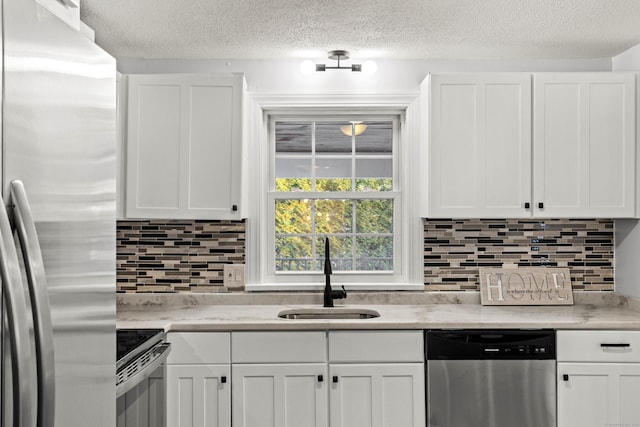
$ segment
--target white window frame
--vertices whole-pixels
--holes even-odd
[[[271,144],[274,139],[269,135],[271,118],[298,117],[302,115],[331,118],[348,115],[364,117],[368,119],[398,117],[398,137],[394,143],[394,155],[397,163],[394,167],[394,189],[400,188],[401,193],[398,197],[400,214],[396,216],[396,207],[394,202],[394,272],[334,272],[333,283],[343,285],[349,290],[424,290],[423,265],[423,224],[419,216],[422,173],[419,166],[422,150],[418,140],[420,127],[417,94],[395,96],[381,95],[377,100],[365,95],[334,95],[330,100],[323,96],[308,96],[303,102],[301,97],[293,95],[268,96],[248,95],[245,120],[247,124],[244,140],[248,173],[245,192],[250,200],[247,224],[247,271],[245,289],[249,291],[280,291],[321,290],[325,284],[322,272],[282,273],[275,274],[274,255],[275,244],[273,233],[269,233],[268,221],[273,221],[273,209],[274,197],[270,187],[274,180],[272,174],[275,148]]]
[[[383,116],[355,115],[350,113],[344,116],[324,115],[310,115],[302,114],[295,116],[274,114],[269,116],[270,168],[269,180],[267,192],[267,219],[265,224],[267,228],[267,250],[263,255],[269,258],[266,267],[267,280],[271,281],[300,282],[301,277],[306,279],[309,274],[323,274],[319,271],[309,271],[305,272],[295,271],[275,271],[275,200],[290,200],[289,193],[275,192],[275,122],[298,122],[302,123],[317,122],[336,122],[361,121],[366,122],[393,122],[392,159],[393,163],[392,172],[393,191],[359,192],[301,192],[295,194],[297,198],[316,200],[336,199],[355,200],[378,199],[393,199],[393,271],[344,271],[334,270],[335,276],[342,282],[356,282],[366,280],[374,282],[383,281],[388,281],[391,276],[400,276],[397,271],[402,265],[402,241],[401,224],[399,220],[402,216],[402,191],[399,178],[399,126],[400,118],[398,114]],[[354,152],[346,156],[354,160]],[[392,281],[399,281],[396,277]],[[321,154],[321,158],[326,158]]]

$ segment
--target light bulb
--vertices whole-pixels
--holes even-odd
[[[377,65],[375,61],[371,60],[366,60],[362,65],[362,71],[364,74],[369,76],[375,74],[377,70]]]
[[[300,65],[300,69],[303,75],[310,75],[314,73],[316,71],[316,67],[314,62],[310,60],[304,60]]]

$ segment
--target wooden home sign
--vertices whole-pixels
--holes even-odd
[[[480,268],[480,277],[481,305],[573,305],[573,297],[569,268],[541,268]]]

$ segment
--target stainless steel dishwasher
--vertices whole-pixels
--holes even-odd
[[[466,427],[470,426],[487,427],[556,427],[556,391],[555,330],[435,330],[426,332],[427,388],[427,414],[429,427]]]

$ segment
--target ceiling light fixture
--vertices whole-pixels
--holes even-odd
[[[328,52],[328,58],[337,61],[337,66],[328,66],[325,64],[316,64],[309,60],[304,60],[300,66],[300,68],[303,74],[309,75],[314,72],[322,72],[333,69],[342,70],[350,70],[353,72],[362,72],[367,75],[373,75],[377,70],[377,64],[371,60],[366,61],[362,64],[353,64],[349,66],[341,66],[341,61],[348,60],[350,56],[348,51],[344,50],[333,50]]]

